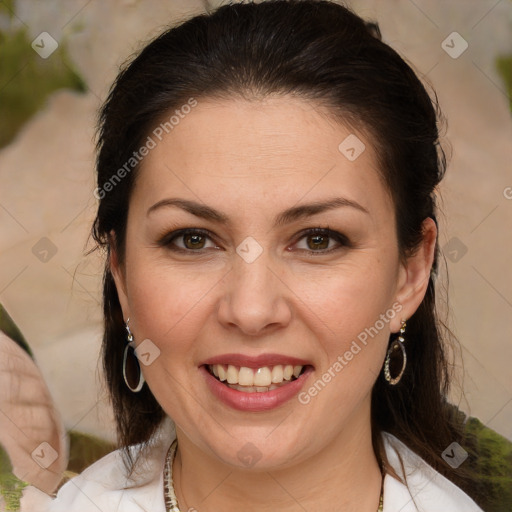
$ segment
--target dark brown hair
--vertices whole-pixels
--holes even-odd
[[[250,3],[226,5],[211,13],[197,16],[163,33],[144,48],[119,74],[101,111],[97,162],[99,207],[93,230],[95,240],[110,252],[109,232],[116,232],[116,252],[123,261],[128,207],[138,165],[107,190],[105,186],[141,146],[161,119],[193,98],[260,98],[270,94],[293,95],[322,105],[334,118],[367,134],[378,156],[380,171],[395,204],[396,230],[401,258],[412,254],[422,240],[422,221],[429,216],[436,221],[435,189],[445,173],[445,156],[439,145],[437,100],[431,97],[409,65],[391,48],[380,40],[380,31],[375,23],[366,23],[347,8],[329,1],[315,0],[293,1],[272,0],[258,4]],[[372,423],[374,450],[385,466],[385,457],[380,432],[384,430],[395,435],[434,467],[456,482],[458,476],[442,460],[441,453],[452,442],[460,438],[446,401],[449,379],[449,368],[441,334],[442,325],[436,311],[434,282],[438,267],[438,246],[426,294],[418,310],[407,322],[407,368],[400,383],[393,388],[379,375],[372,393]],[[121,309],[107,258],[104,279],[104,315],[103,364],[117,422],[120,444],[123,448],[136,443],[146,443],[165,415],[146,384],[139,394],[131,393],[124,384],[121,370],[126,338]]]

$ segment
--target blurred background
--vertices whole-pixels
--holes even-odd
[[[102,253],[85,254],[92,246],[89,233],[96,207],[94,175],[94,133],[97,111],[117,73],[119,65],[165,27],[226,2],[194,0],[113,0],[106,2],[92,0],[0,1],[0,300],[29,343],[67,428],[113,440],[113,424],[98,361],[102,328],[101,297]],[[384,41],[397,50],[436,91],[448,122],[443,141],[450,157],[447,175],[441,187],[440,244],[444,254],[449,280],[443,276],[439,287],[448,289],[450,313],[449,325],[460,341],[464,367],[459,363],[461,391],[454,390],[452,399],[461,409],[512,441],[512,229],[512,120],[511,116],[512,58],[512,1],[508,0],[387,0],[356,0],[343,2],[364,18],[378,21]]]

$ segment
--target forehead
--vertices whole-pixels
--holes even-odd
[[[288,96],[281,96],[258,100],[228,100],[198,99],[195,107],[173,119],[172,129],[167,124],[167,130],[153,131],[151,135],[157,144],[143,160],[134,196],[148,206],[168,195],[181,195],[221,206],[251,204],[272,208],[279,207],[283,201],[294,203],[304,198],[310,201],[325,198],[326,194],[337,195],[342,194],[367,206],[372,203],[380,209],[389,207],[390,197],[379,176],[376,156],[371,142],[366,136],[331,118],[323,108],[306,100]],[[170,118],[171,112],[163,122]]]

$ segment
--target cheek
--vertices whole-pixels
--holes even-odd
[[[216,281],[214,273],[192,271],[188,269],[172,267],[144,256],[140,250],[139,255],[132,257],[127,287],[130,310],[133,317],[133,331],[136,336],[137,341],[147,338],[151,339],[162,350],[170,350],[177,351],[187,348],[193,340],[204,320],[204,312],[208,305],[208,291],[214,287]]]
[[[316,272],[308,274],[296,274],[293,279],[292,290],[315,315],[311,315],[326,333],[345,341],[351,337],[355,337],[366,328],[374,325],[377,320],[390,309],[395,296],[396,282],[394,278],[394,267],[388,262],[382,262],[368,254],[328,271],[321,269]]]
[[[159,351],[159,356],[150,365],[142,367],[145,379],[157,400],[168,414],[176,421],[182,420],[183,411],[187,410],[185,403],[196,384],[195,365],[197,361],[197,340],[211,306],[207,292],[212,288],[215,282],[209,283],[211,276],[188,272],[181,272],[175,268],[170,268],[164,265],[139,259],[133,262],[132,270],[127,286],[131,313],[133,317],[133,332],[137,344],[148,338],[155,344]],[[188,389],[188,393],[183,394],[183,389]]]
[[[317,378],[328,380],[329,391],[317,402],[320,407],[325,406],[327,415],[329,407],[333,407],[340,414],[347,410],[348,403],[356,404],[367,395],[380,371],[385,354],[390,334],[390,321],[398,314],[397,307],[393,308],[395,287],[393,260],[384,261],[367,255],[352,264],[338,267],[336,271],[327,273],[318,272],[316,276],[301,277],[296,288],[297,296],[304,297],[301,318],[309,318],[309,328],[315,335],[321,355]]]
[[[368,405],[367,398],[381,370],[390,334],[390,321],[397,313],[392,306],[392,282],[383,274],[366,274],[366,280],[354,271],[342,277],[326,279],[321,293],[319,289],[309,295],[308,308],[318,313],[317,318],[314,314],[309,328],[314,332],[317,340],[320,363],[316,370],[315,378],[304,391],[301,403],[310,402],[318,417],[338,418],[325,429],[333,433],[349,416],[361,412],[363,407]],[[377,285],[377,278],[382,281]]]

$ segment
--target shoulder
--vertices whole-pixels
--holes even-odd
[[[32,512],[82,512],[86,510],[121,510],[128,512],[140,512],[148,510],[155,512],[165,512],[163,492],[163,471],[167,449],[174,438],[174,430],[167,424],[162,427],[149,446],[144,458],[137,467],[135,475],[127,476],[121,451],[117,450],[105,456],[90,466],[79,475],[67,482],[59,491],[53,500],[39,492],[39,500],[36,496],[38,491],[33,488],[28,491],[22,502],[22,512],[26,510]],[[140,450],[141,446],[134,446],[131,450],[135,456]],[[38,506],[35,510],[28,505],[33,501],[37,502]]]
[[[390,475],[386,475],[384,482],[384,512],[395,512],[399,510],[403,512],[454,512],[458,511],[471,512],[483,512],[475,502],[457,486],[435,470],[397,438],[389,433],[383,433],[384,445],[389,462],[401,478],[405,477],[406,485],[398,481]]]

